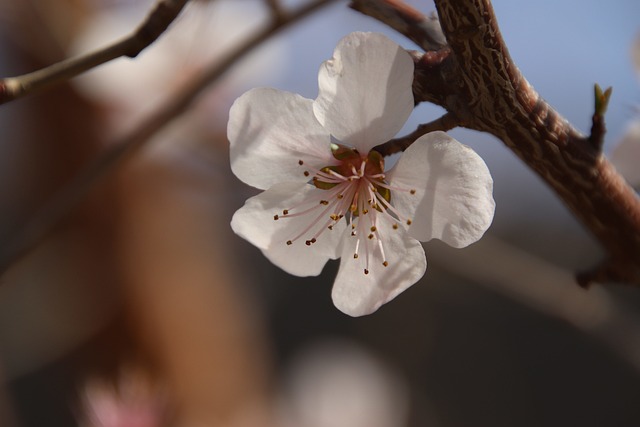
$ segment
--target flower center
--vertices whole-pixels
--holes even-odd
[[[304,170],[304,175],[311,178],[311,182],[316,188],[324,191],[318,192],[315,198],[308,199],[300,205],[283,210],[281,214],[274,215],[274,220],[304,216],[309,218],[309,223],[303,230],[285,242],[289,245],[306,236],[305,245],[310,246],[317,242],[323,233],[333,230],[334,226],[344,219],[350,229],[349,238],[355,239],[353,259],[358,259],[364,251],[364,274],[369,274],[369,264],[371,260],[378,260],[386,268],[389,264],[385,254],[383,238],[380,228],[380,222],[385,221],[391,225],[390,230],[398,230],[400,222],[411,225],[411,219],[403,217],[391,204],[393,190],[415,194],[415,190],[392,187],[385,181],[384,166],[384,159],[380,153],[371,150],[365,157],[354,149],[338,144],[332,144],[332,153],[338,164],[315,169]],[[304,161],[298,160],[299,166],[305,166]]]

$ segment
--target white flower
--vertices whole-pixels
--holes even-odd
[[[436,132],[423,136],[407,149],[392,169],[385,170],[383,157],[372,148],[392,138],[402,127],[414,107],[412,92],[413,61],[402,48],[380,34],[352,33],[339,42],[332,59],[323,64],[319,73],[319,96],[315,101],[274,89],[254,89],[241,96],[231,108],[228,129],[232,170],[243,182],[266,191],[250,199],[234,215],[231,225],[235,232],[262,250],[265,256],[285,271],[298,276],[318,275],[329,259],[342,258],[332,293],[334,304],[346,314],[357,316],[371,313],[420,279],[426,270],[426,259],[419,240],[441,239],[454,247],[463,247],[479,239],[491,223],[493,216],[492,180],[486,166],[476,153],[442,132]]]

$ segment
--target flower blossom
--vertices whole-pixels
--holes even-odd
[[[261,88],[251,90],[236,100],[230,111],[228,131],[232,172],[245,183],[265,191],[249,199],[234,215],[231,224],[233,231],[259,248],[269,260],[290,274],[301,276],[318,275],[328,260],[342,258],[332,291],[332,298],[337,308],[352,316],[368,315],[419,280],[426,272],[426,258],[420,242],[438,238],[455,247],[463,247],[479,239],[491,223],[493,216],[492,179],[485,164],[475,152],[442,132],[429,133],[413,143],[390,169],[385,168],[385,159],[373,148],[395,136],[414,108],[412,89],[414,64],[408,53],[383,35],[372,33],[351,33],[339,43],[332,58],[322,65],[319,72],[319,94],[315,101],[280,90]]]

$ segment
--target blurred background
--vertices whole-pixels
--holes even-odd
[[[438,242],[425,243],[428,265],[426,277],[371,316],[353,319],[333,308],[329,293],[338,263],[330,262],[318,278],[294,278],[274,267],[253,247],[230,232],[230,215],[257,191],[242,184],[230,173],[225,130],[229,105],[243,92],[254,86],[274,87],[316,98],[318,69],[342,37],[353,31],[380,31],[412,50],[412,43],[380,24],[347,8],[346,1],[337,1],[263,43],[205,91],[190,111],[165,126],[137,155],[110,173],[47,239],[13,265],[0,279],[0,427],[286,426],[297,427],[640,426],[640,290],[616,286],[580,289],[572,282],[573,271],[591,268],[602,255],[597,245],[538,178],[494,137],[458,129],[451,134],[480,153],[494,176],[497,208],[493,226],[480,242],[458,251]],[[270,21],[268,2],[260,0],[193,0],[166,34],[134,60],[120,59],[50,91],[0,107],[0,242],[8,242],[85,167],[120,141],[200,71],[210,67]],[[512,57],[535,88],[575,126],[587,133],[593,108],[593,83],[615,88],[607,116],[606,153],[610,152],[639,114],[640,82],[632,63],[632,47],[640,32],[640,4],[635,0],[552,0],[528,1],[493,0],[493,4]],[[130,32],[150,8],[151,0],[0,0],[0,76],[15,76],[105,44]],[[443,113],[437,106],[420,105],[404,129],[408,132]],[[426,14],[435,10],[431,1],[410,2]],[[281,1],[283,8],[298,8],[304,0]]]

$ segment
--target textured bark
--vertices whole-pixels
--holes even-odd
[[[421,44],[423,37],[413,35],[420,29],[410,24],[418,21],[417,12],[397,8],[398,1],[376,1],[354,1],[355,8],[391,25],[427,50],[424,54],[413,53],[416,63],[414,90],[416,102],[430,102],[444,107],[460,126],[490,133],[498,138],[545,181],[578,219],[591,231],[607,252],[607,258],[591,272],[578,275],[578,280],[583,286],[592,281],[614,281],[640,285],[640,199],[602,154],[600,144],[594,143],[601,135],[592,138],[582,135],[538,95],[513,62],[499,30],[490,0],[435,0],[441,27],[448,45],[432,51],[430,45]],[[381,13],[382,7],[370,8],[371,3],[383,3],[388,9]],[[602,126],[600,117],[594,117],[594,125]],[[408,30],[397,24],[403,17]]]

